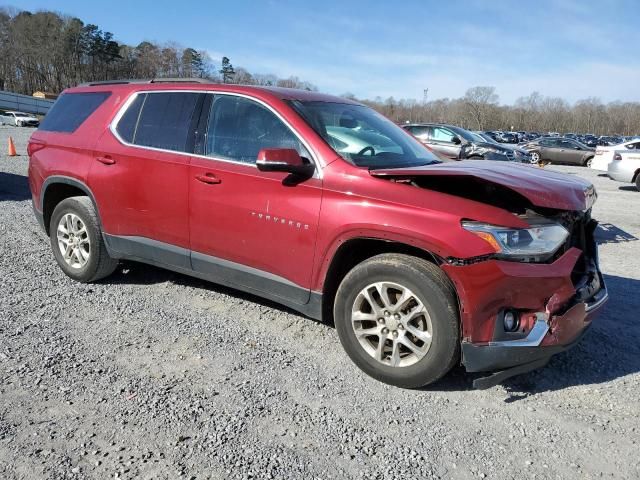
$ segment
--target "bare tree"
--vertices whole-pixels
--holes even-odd
[[[499,98],[495,91],[495,87],[485,86],[477,86],[467,90],[463,99],[463,101],[469,114],[475,123],[478,130],[482,130],[487,118],[498,102]]]

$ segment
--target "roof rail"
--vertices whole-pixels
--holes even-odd
[[[79,86],[93,86],[108,85],[131,84],[158,83],[194,83],[209,84],[214,82],[208,79],[200,78],[155,78],[153,79],[124,79],[116,80],[96,81],[79,84]]]
[[[200,83],[205,84],[216,83],[211,80],[203,78],[194,77],[192,78],[155,78],[149,81],[149,83],[174,83],[178,82],[187,83]]]

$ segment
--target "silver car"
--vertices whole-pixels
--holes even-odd
[[[608,176],[612,179],[616,181],[628,183],[634,183],[638,191],[640,191],[640,151],[636,150],[632,150],[628,151],[619,151],[615,152],[613,159],[608,166]]]

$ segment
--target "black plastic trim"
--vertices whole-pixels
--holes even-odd
[[[567,345],[541,346],[530,347],[497,345],[478,345],[467,342],[461,342],[462,354],[462,362],[467,372],[486,372],[503,370],[518,366],[540,361],[567,350],[575,346],[581,339],[589,328],[590,324],[587,325],[573,342]]]
[[[322,320],[322,294],[300,286],[282,277],[257,269],[226,260],[196,252],[184,248],[143,237],[131,236],[116,236],[103,233],[109,255],[115,258],[138,261],[174,271],[256,295],[279,303],[317,320]]]
[[[46,178],[42,186],[40,196],[40,211],[44,216],[44,201],[46,197],[46,192],[48,187],[54,184],[65,184],[77,187],[89,196],[92,201],[95,208],[100,226],[102,226],[99,208],[92,191],[85,183],[77,178],[59,175],[55,175]],[[47,230],[45,224],[45,232]],[[43,225],[44,223],[44,217],[43,219]]]

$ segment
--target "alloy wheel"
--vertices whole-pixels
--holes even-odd
[[[428,311],[422,302],[410,289],[397,283],[389,282],[378,282],[369,285],[360,291],[356,297],[352,308],[351,325],[361,347],[378,362],[393,367],[404,367],[412,365],[421,360],[428,352],[432,342],[432,323]]]
[[[79,216],[72,213],[67,213],[61,217],[57,229],[57,235],[58,245],[64,261],[73,268],[79,269],[85,266],[89,260],[91,252],[91,246],[88,232],[84,223]]]

